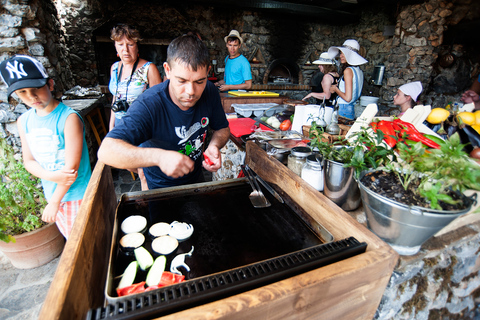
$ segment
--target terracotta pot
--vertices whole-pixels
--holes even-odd
[[[65,242],[64,236],[60,233],[55,223],[51,223],[39,229],[15,236],[16,241],[15,243],[11,242],[7,243],[0,241],[0,249],[15,267],[21,269],[29,269],[38,267],[47,263],[59,256],[63,249]]]

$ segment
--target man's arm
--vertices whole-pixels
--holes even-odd
[[[226,144],[229,139],[230,135],[230,131],[229,127],[227,127],[222,129],[215,131],[212,136],[211,140],[207,148],[204,153],[213,163],[212,165],[208,165],[207,161],[203,161],[203,165],[205,169],[211,172],[217,171],[221,166],[221,158],[220,149]]]
[[[157,148],[145,148],[134,146],[123,140],[106,137],[102,142],[98,152],[98,159],[105,164],[122,169],[131,169],[135,168],[157,166],[167,175],[174,178],[179,178],[193,171],[194,167],[194,161],[187,156],[175,151],[168,150]]]
[[[220,91],[237,90],[241,89],[244,90],[249,90],[252,86],[252,80],[246,80],[245,83],[240,84],[236,85],[220,85],[219,87]]]

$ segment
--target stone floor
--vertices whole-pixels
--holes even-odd
[[[58,264],[60,257],[57,258],[45,265],[34,269],[18,269],[12,266],[8,259],[0,251],[0,320],[30,320],[37,319],[46,296]],[[141,191],[140,181],[135,174],[135,181],[129,171],[113,169],[112,172],[117,198],[123,193],[137,191]],[[211,174],[208,172],[204,171],[205,181],[211,181]]]
[[[57,258],[45,265],[34,269],[18,269],[12,266],[8,259],[0,251],[0,320],[30,320],[37,319],[51,283],[59,261],[60,257]],[[140,182],[137,176],[135,181],[127,170],[112,170],[116,193],[118,197],[122,193],[136,191],[140,191]]]

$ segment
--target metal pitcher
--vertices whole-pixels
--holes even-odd
[[[324,170],[324,195],[346,211],[351,211],[356,209],[359,207],[361,200],[360,191],[357,183],[354,178],[354,169],[343,167],[343,163],[337,162],[330,160],[326,160]]]

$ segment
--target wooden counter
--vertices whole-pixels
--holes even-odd
[[[255,97],[239,97],[231,95],[226,92],[222,92],[220,95],[223,108],[226,113],[232,113],[236,111],[230,106],[233,104],[246,104],[269,103],[274,103],[283,104],[285,100],[290,99],[286,96],[281,95],[277,97],[261,97],[263,96]]]
[[[216,301],[167,315],[161,319],[340,319],[372,319],[398,259],[398,254],[388,245],[382,241],[328,199],[314,189],[291,171],[252,142],[248,142],[246,146],[247,154],[246,163],[275,188],[290,205],[300,204],[308,219],[313,219],[330,231],[334,238],[339,240],[353,236],[359,241],[368,243],[366,252],[347,259],[264,286]],[[116,202],[110,168],[99,162],[95,168],[71,236],[66,245],[46,299],[38,319],[84,319],[89,309],[103,305],[103,298]]]

